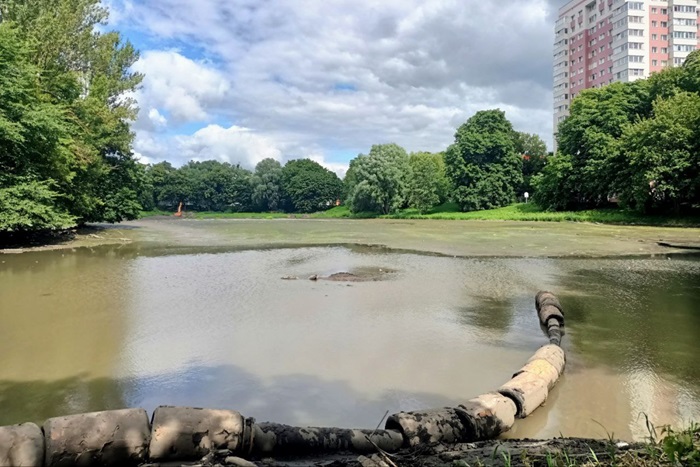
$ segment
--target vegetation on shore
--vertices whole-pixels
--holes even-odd
[[[700,211],[700,50],[690,54],[682,67],[666,69],[646,79],[582,91],[572,102],[570,115],[559,127],[557,155],[548,156],[546,146],[538,136],[516,131],[503,112],[497,109],[479,111],[456,130],[453,144],[437,153],[410,153],[394,143],[375,145],[352,160],[344,180],[311,159],[294,159],[283,164],[273,159],[262,160],[253,170],[213,160],[193,162],[177,168],[166,162],[146,166],[135,161],[130,123],[136,117],[136,102],[130,97],[143,78],[130,70],[139,53],[116,32],[105,32],[108,9],[98,0],[7,0],[0,5],[0,240],[41,231],[55,231],[90,222],[116,222],[137,217],[140,211],[174,211],[181,206],[201,217],[284,217],[291,214],[315,217],[367,217],[575,221],[659,225],[698,225],[692,216]],[[538,207],[512,204],[526,199],[525,193],[533,194]]]
[[[541,206],[554,210],[588,209],[608,205],[611,198],[615,198],[623,207],[643,213],[679,214],[700,209],[700,51],[693,51],[681,67],[668,68],[653,74],[649,78],[626,83],[618,82],[603,87],[584,90],[571,102],[570,116],[559,125],[557,154],[549,159],[541,174],[535,177],[535,198]]]
[[[133,138],[128,122],[136,117],[135,100],[129,96],[141,82],[142,76],[131,71],[131,66],[138,58],[138,54],[129,42],[123,40],[118,32],[104,30],[108,13],[98,0],[39,0],[33,1],[5,0],[0,3],[0,235],[62,229],[86,222],[116,222],[137,217],[140,209],[137,193],[145,170],[133,157],[131,146]]]
[[[605,209],[594,209],[579,211],[547,211],[533,203],[521,203],[501,208],[480,211],[462,212],[455,203],[445,203],[424,213],[416,209],[407,209],[384,215],[371,212],[354,213],[346,206],[337,206],[325,211],[308,214],[299,214],[279,212],[220,212],[206,211],[185,213],[185,217],[197,219],[270,219],[293,218],[328,219],[418,219],[463,220],[520,221],[559,222],[585,222],[606,224],[681,227],[700,227],[700,216],[644,215],[634,211],[613,208]],[[172,212],[158,210],[142,212],[142,217],[172,216]]]

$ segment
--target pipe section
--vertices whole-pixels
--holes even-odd
[[[396,452],[402,447],[404,440],[400,432],[391,430],[366,430],[310,427],[304,428],[272,423],[254,424],[253,450],[254,454],[270,456],[274,454],[285,455],[300,455],[323,451],[350,451],[360,453],[369,453],[376,452],[376,446],[387,452]]]
[[[183,407],[161,406],[154,411],[152,423],[153,427],[149,450],[151,460],[193,460],[198,459],[215,450],[226,449],[236,453],[249,454],[252,440],[252,421],[245,421],[241,414],[234,411]]]
[[[53,467],[64,466],[121,465],[138,465],[146,461],[150,436],[150,427],[146,411],[142,409],[126,409],[110,411],[97,412],[52,418],[46,421],[43,427],[45,443],[45,465]]]
[[[44,465],[44,437],[40,428],[35,423],[25,423],[20,425],[0,427],[0,467],[31,466],[40,466]]]

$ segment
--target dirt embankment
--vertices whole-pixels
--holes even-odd
[[[101,225],[99,226],[89,226],[61,231],[40,233],[28,236],[8,236],[0,237],[0,254],[16,254],[35,251],[57,250],[106,245],[130,243],[133,239],[129,232],[132,228],[122,225]]]
[[[303,467],[307,466],[324,467],[393,467],[416,466],[433,467],[444,466],[457,467],[480,466],[595,466],[642,466],[663,465],[662,460],[654,454],[654,449],[643,443],[612,442],[607,440],[598,440],[571,438],[548,440],[501,440],[450,445],[439,444],[403,450],[395,454],[378,454],[362,456],[351,453],[337,453],[299,458],[266,458],[248,461],[235,457],[227,450],[218,451],[190,464],[205,467],[233,465],[240,467],[251,467],[258,465],[272,467]]]

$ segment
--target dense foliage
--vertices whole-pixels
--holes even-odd
[[[453,196],[455,202],[465,211],[488,209],[505,206],[515,201],[517,189],[522,185],[522,158],[516,151],[516,133],[502,111],[498,110],[479,111],[459,128],[455,136],[455,143],[448,148],[445,155],[447,174],[455,188]]]
[[[396,144],[373,145],[368,155],[359,155],[351,164],[349,171],[349,182],[353,184],[347,188],[348,196],[347,202],[352,212],[376,212],[387,214],[404,206],[406,199],[406,186],[409,170],[409,157],[405,150]]]
[[[280,163],[273,159],[267,158],[257,164],[251,180],[252,193],[251,194],[251,203],[256,211],[276,211],[281,207],[282,199],[281,187],[282,167]]]
[[[649,79],[626,83],[616,83],[600,88],[585,90],[572,101],[570,116],[560,124],[558,138],[559,150],[556,156],[551,158],[540,176],[536,177],[536,201],[544,207],[551,209],[578,209],[599,207],[617,199],[622,206],[642,212],[675,213],[700,207],[700,50],[690,54],[683,67],[667,69],[653,75]]]
[[[514,131],[511,124],[501,110],[490,110],[477,113],[457,131],[455,144],[451,145],[444,153],[419,152],[408,155],[404,149],[394,144],[374,145],[368,155],[361,154],[351,161],[345,178],[344,198],[352,213],[369,213],[388,214],[407,207],[415,208],[421,213],[427,213],[437,206],[448,201],[456,202],[463,211],[479,210],[508,205],[524,192],[532,189],[529,183],[531,177],[539,173],[547,160],[546,146],[538,136]]]
[[[545,142],[536,134],[531,134],[520,132],[516,132],[515,139],[516,153],[522,157],[522,165],[523,183],[518,191],[520,195],[526,192],[533,193],[534,189],[532,182],[533,176],[539,174],[546,164],[548,155]]]
[[[99,32],[98,26],[104,26],[107,14],[97,0],[3,0],[0,12],[0,175],[0,233],[55,229],[91,221],[116,221],[136,217],[140,211],[139,194],[144,179],[143,166],[134,162],[131,149],[132,137],[128,122],[135,117],[134,102],[126,96],[141,82],[141,76],[128,71],[138,57],[137,52],[115,32]]]
[[[186,210],[228,212],[239,212],[243,211],[262,212],[285,210],[289,212],[311,212],[323,210],[333,205],[342,194],[342,183],[335,173],[308,159],[291,160],[283,168],[280,163],[272,159],[266,159],[258,163],[253,173],[236,165],[215,161],[191,162],[177,169],[166,161],[146,167],[146,179],[144,184],[147,188],[142,199],[145,209],[177,210],[181,202]]]
[[[449,181],[447,178],[443,154],[433,154],[425,152],[413,153],[409,158],[409,170],[407,187],[408,193],[408,203],[411,207],[415,207],[419,212],[424,213],[437,205],[444,203],[447,199],[449,188]]]
[[[335,204],[342,194],[343,188],[342,182],[335,173],[323,167],[316,162],[308,159],[300,159],[287,162],[281,172],[281,189],[284,195],[286,209],[291,212],[310,213],[327,209]]]

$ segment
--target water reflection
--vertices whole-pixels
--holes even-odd
[[[41,425],[46,418],[69,414],[129,407],[128,400],[134,386],[133,381],[100,377],[94,378],[87,375],[79,375],[72,377],[53,380],[34,380],[20,381],[0,380],[0,425],[6,425],[31,421]]]
[[[700,416],[700,368],[695,362],[700,345],[700,317],[693,305],[700,301],[700,262],[696,259],[475,259],[393,252],[384,248],[343,246],[245,250],[230,247],[163,247],[155,244],[139,243],[121,246],[3,256],[0,277],[0,424],[42,419],[59,414],[133,406],[151,409],[160,404],[230,407],[259,419],[298,424],[374,427],[384,411],[407,410],[454,404],[499,386],[545,341],[534,314],[534,292],[543,287],[558,292],[567,314],[568,371],[544,408],[517,424],[510,436],[605,436],[597,422],[624,439],[643,436],[642,410],[656,423],[680,423]],[[370,272],[391,269],[383,281],[348,284],[305,280],[311,275],[345,271]],[[300,277],[297,281],[281,281],[284,276]]]

